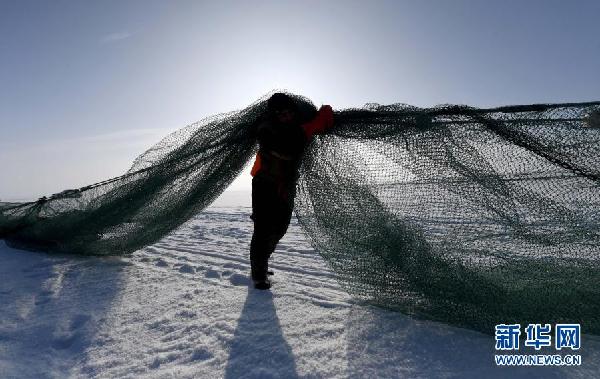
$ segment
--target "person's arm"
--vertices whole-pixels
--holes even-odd
[[[333,126],[334,121],[333,118],[333,111],[330,105],[323,105],[319,110],[315,118],[308,122],[302,125],[304,131],[307,138],[311,138],[313,135],[322,133]]]
[[[267,138],[268,132],[269,123],[263,118],[257,121],[258,124],[256,128],[256,136],[260,146],[263,144]],[[260,170],[262,166],[261,153],[259,150],[256,155],[254,163],[250,172],[251,176],[255,176]]]
[[[252,166],[250,174],[253,177],[259,172],[262,166],[260,152],[257,152],[253,166]]]

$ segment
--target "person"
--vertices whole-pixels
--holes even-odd
[[[254,229],[250,246],[251,275],[255,288],[265,290],[272,286],[268,276],[268,261],[276,246],[286,232],[290,222],[294,203],[295,189],[299,168],[304,150],[313,135],[322,133],[333,126],[333,112],[331,106],[325,105],[320,108],[315,117],[306,122],[302,116],[295,99],[285,93],[275,93],[268,100],[266,113],[257,125],[257,137],[259,148],[252,170],[252,218],[254,225]]]

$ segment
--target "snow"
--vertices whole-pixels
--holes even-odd
[[[248,250],[252,229],[248,206],[242,201],[234,207],[225,207],[219,202],[155,244],[140,250],[128,257],[85,257],[17,251],[0,242],[0,378],[118,377],[123,378],[292,378],[297,377],[356,378],[451,378],[455,377],[490,378],[517,377],[528,378],[591,377],[600,375],[600,338],[583,334],[582,345],[583,366],[578,367],[499,368],[494,365],[494,336],[430,321],[416,320],[402,314],[366,305],[354,299],[340,288],[332,272],[312,248],[295,220],[271,260],[274,285],[270,292],[250,288]]]

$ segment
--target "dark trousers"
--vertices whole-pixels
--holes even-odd
[[[252,219],[254,223],[254,230],[250,247],[250,253],[252,280],[262,280],[266,279],[268,267],[268,261],[277,244],[286,232],[289,225],[292,213],[295,190],[294,183],[277,183],[268,177],[257,174],[252,181]]]

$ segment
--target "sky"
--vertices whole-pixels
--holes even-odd
[[[406,103],[419,106],[454,103],[485,107],[514,104],[600,100],[600,1],[519,0],[305,1],[162,1],[150,0],[92,1],[0,0],[0,168],[0,200],[31,199],[120,175],[127,170],[134,158],[168,133],[210,115],[243,108],[274,89],[284,89],[310,97],[316,105],[330,104],[336,109],[373,103]],[[234,190],[250,190],[248,170],[230,188]]]

